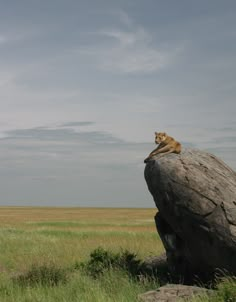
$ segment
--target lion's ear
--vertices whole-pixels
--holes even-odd
[[[155,132],[155,136],[156,135],[159,133]]]
[[[164,131],[163,136],[165,136],[166,138],[167,135]]]

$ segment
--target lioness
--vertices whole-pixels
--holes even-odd
[[[160,133],[155,132],[155,143],[158,144],[158,147],[152,151],[149,155],[144,161],[144,163],[146,163],[154,156],[160,153],[164,153],[160,155],[160,157],[167,154],[171,153],[175,153],[179,154],[181,151],[181,144],[178,142],[173,138],[169,136],[164,132],[158,132]]]

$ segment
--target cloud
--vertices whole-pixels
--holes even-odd
[[[85,126],[91,124],[91,122],[72,122],[70,123],[64,124],[60,126],[48,127],[39,127],[28,129],[19,129],[8,131],[6,132],[8,136],[7,138],[3,138],[2,140],[17,139],[43,141],[48,142],[46,141],[53,142],[65,142],[69,141],[73,142],[77,144],[82,144],[86,143],[87,145],[114,144],[119,144],[123,143],[123,140],[117,138],[110,134],[106,132],[96,131],[83,131],[81,128],[78,132],[73,129],[75,125]]]
[[[180,47],[172,47],[171,50],[160,46],[158,47],[154,46],[155,39],[151,34],[142,27],[134,24],[127,14],[120,14],[120,20],[123,24],[119,27],[101,29],[90,34],[97,43],[94,45],[87,47],[80,47],[77,51],[81,54],[89,57],[95,61],[99,69],[114,73],[137,74],[147,74],[157,72],[169,65],[180,50]],[[125,29],[119,29],[125,27]]]
[[[144,206],[143,202],[148,194],[143,177],[143,158],[150,148],[150,144],[137,144],[123,141],[109,133],[100,131],[92,131],[84,130],[91,122],[80,122],[76,121],[52,127],[42,127],[27,129],[17,129],[8,132],[8,138],[1,139],[0,159],[2,163],[0,174],[0,181],[2,185],[0,204],[13,204],[30,205],[37,204],[52,205],[103,206],[133,206]],[[134,193],[137,187],[143,188],[138,198]],[[80,130],[74,130],[79,124]],[[150,199],[150,204],[145,206],[153,206]]]
[[[71,122],[60,125],[63,127],[70,127],[85,126],[92,125],[95,123],[90,121],[89,121],[86,121],[82,122]]]
[[[115,71],[123,73],[151,73],[157,71],[161,69],[168,64],[168,56],[167,54],[156,49],[150,47],[149,42],[150,37],[145,31],[140,29],[135,32],[128,32],[130,33],[115,30],[113,31],[102,31],[98,34],[108,39],[113,39],[115,45],[108,50],[110,51],[105,50],[101,51],[100,62],[100,67],[105,70],[111,71]]]
[[[9,130],[31,128],[38,127],[50,124],[51,125],[65,122],[79,118],[84,121],[84,115],[79,105],[82,98],[80,90],[76,87],[75,89],[63,89],[62,87],[47,89],[41,87],[41,90],[32,89],[25,84],[17,83],[16,79],[24,77],[24,72],[19,66],[13,71],[0,71],[0,119],[2,124],[0,130],[0,136],[3,136]],[[36,65],[35,70],[37,70]]]

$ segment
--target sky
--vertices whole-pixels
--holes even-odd
[[[232,168],[236,168],[236,0],[197,0],[85,0],[0,0],[0,192],[0,205],[34,206],[123,207],[154,207],[154,203],[146,185],[143,174],[144,168],[143,159],[155,148],[154,131],[165,131],[182,143],[184,147],[197,148],[217,155]]]

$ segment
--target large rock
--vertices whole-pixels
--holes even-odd
[[[172,271],[187,275],[198,274],[210,274],[217,269],[223,269],[231,272],[236,273],[236,173],[223,162],[211,154],[193,149],[184,149],[181,154],[171,154],[158,158],[158,156],[147,163],[145,170],[145,178],[149,189],[159,210],[155,218],[157,229],[165,247],[169,267]]]
[[[212,291],[207,289],[194,286],[179,285],[173,284],[169,284],[159,288],[158,290],[150,291],[139,295],[139,300],[145,302],[167,302],[188,301],[198,296],[207,297],[207,296],[212,294]]]

